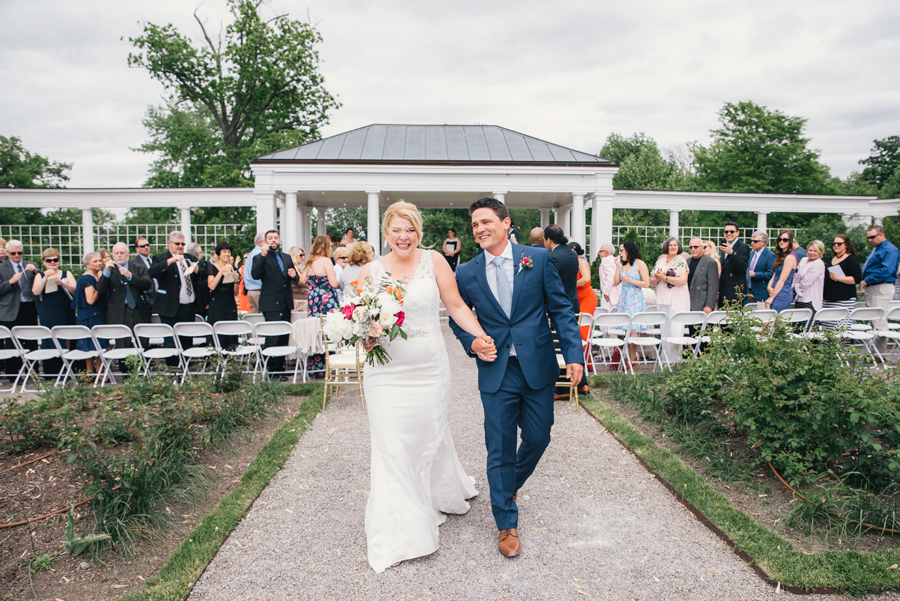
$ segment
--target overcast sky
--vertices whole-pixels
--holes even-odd
[[[846,177],[870,151],[873,140],[900,134],[900,2],[873,0],[858,2],[830,0],[632,2],[586,1],[447,1],[269,0],[266,14],[284,13],[316,23],[325,40],[319,48],[327,88],[342,101],[323,133],[327,136],[374,123],[493,124],[586,152],[597,154],[608,134],[644,132],[665,148],[677,148],[691,140],[706,144],[723,103],[749,100],[808,120],[807,135],[835,176]],[[127,68],[128,38],[140,35],[144,22],[171,23],[194,38],[200,34],[192,15],[196,6],[214,31],[228,15],[224,0],[127,0],[0,0],[0,136],[20,136],[27,149],[55,160],[74,163],[69,187],[137,187],[145,180],[149,157],[131,150],[147,138],[141,120],[148,105],[161,103],[164,90],[142,70]]]

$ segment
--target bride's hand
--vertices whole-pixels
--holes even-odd
[[[363,347],[368,354],[373,349],[377,342],[377,339],[373,338],[368,338],[363,341]]]

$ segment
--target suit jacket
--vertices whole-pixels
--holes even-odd
[[[151,287],[142,294],[150,307],[152,313],[152,308],[154,304],[156,296],[156,283],[155,279],[151,277]],[[131,260],[141,263],[145,268],[149,276],[149,270],[152,265],[152,257],[148,256],[146,262],[141,255],[137,255]]]
[[[117,268],[110,270],[110,276],[101,275],[97,285],[98,293],[108,292],[107,307],[107,323],[114,324],[120,324],[125,323],[126,293],[126,281]],[[152,310],[150,303],[144,298],[144,293],[153,287],[152,280],[149,276],[142,259],[134,258],[127,263],[128,270],[132,272],[132,278],[129,283],[137,304],[137,309],[143,322],[150,323]]]
[[[198,303],[204,317],[206,316],[211,294],[208,285],[208,273],[209,261],[205,259],[200,259],[199,262],[197,277],[198,281],[197,289],[198,293]]]
[[[558,245],[550,252],[550,256],[554,263],[564,288],[565,295],[569,300],[572,305],[574,312],[580,313],[580,307],[577,294],[577,280],[579,276],[579,266],[578,257],[573,250],[566,245]]]
[[[690,277],[689,293],[690,297],[690,311],[702,311],[706,306],[715,310],[719,289],[719,281],[718,266],[715,260],[702,253],[698,264]]]
[[[8,258],[0,264],[0,322],[14,322],[18,317],[21,299],[20,297],[21,291],[20,283],[10,284],[9,280],[15,275],[16,271],[12,261]],[[27,265],[31,264],[40,269],[35,263],[23,260],[22,265],[24,272],[25,285],[28,297],[33,297],[37,307],[40,301],[39,297],[34,297],[31,291],[34,281],[35,273],[26,269]]]
[[[724,301],[737,299],[739,294],[746,294],[747,269],[750,253],[750,247],[738,239],[734,244],[732,254],[722,253],[722,270],[720,280],[720,305],[724,305]]]
[[[175,317],[178,312],[181,287],[181,278],[178,272],[179,266],[178,261],[167,266],[167,260],[173,256],[170,251],[153,256],[153,262],[149,271],[149,276],[156,279],[159,287],[153,306],[153,311],[163,317]],[[192,273],[190,277],[196,300],[192,304],[196,310],[199,306],[198,279],[197,273]],[[197,259],[192,255],[184,253],[184,259],[192,264],[197,263]]]
[[[287,274],[287,270],[294,267],[293,261],[288,253],[280,252],[276,253],[270,251],[264,256],[260,253],[253,260],[251,271],[252,277],[261,281],[259,304],[260,312],[281,312],[289,318],[290,312],[293,308],[292,283],[299,283],[299,274],[292,278]],[[277,262],[276,255],[281,255],[283,264],[283,270]]]
[[[747,278],[749,290],[752,294],[755,301],[761,302],[766,300],[768,296],[767,286],[772,277],[774,272],[773,267],[775,259],[775,253],[765,247],[760,254],[754,269],[754,274],[752,279],[749,274],[752,258],[752,253],[748,261],[747,274]]]
[[[575,314],[565,292],[554,263],[545,249],[512,244],[513,258],[516,262],[510,318],[503,311],[491,290],[486,278],[484,253],[480,253],[472,260],[458,267],[456,277],[461,297],[470,306],[474,306],[479,321],[486,333],[492,337],[498,351],[496,361],[486,362],[477,359],[479,389],[486,393],[495,393],[501,385],[509,359],[510,346],[514,345],[525,379],[530,387],[537,389],[551,385],[560,376],[548,316],[558,332],[565,363],[584,363],[584,358],[580,335]],[[471,345],[475,337],[463,330],[451,318],[450,326],[468,354],[472,357]],[[532,258],[533,268],[520,270],[518,262],[523,256]],[[574,257],[574,251],[566,249]]]

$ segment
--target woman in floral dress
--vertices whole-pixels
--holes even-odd
[[[619,254],[620,262],[617,266],[614,278],[614,285],[622,284],[616,312],[632,315],[646,311],[646,306],[643,294],[643,289],[649,286],[650,278],[648,268],[641,258],[641,254],[635,243],[631,241],[624,241],[619,248]],[[636,349],[634,344],[628,344],[628,352],[632,363],[636,361]],[[646,329],[646,326],[637,326],[633,330]]]
[[[340,286],[331,259],[331,245],[328,236],[317,236],[314,240],[303,272],[307,279],[309,289],[308,304],[308,317],[315,317],[326,314],[339,308],[337,293],[335,289]],[[323,354],[313,354],[307,358],[307,372],[318,378],[324,377],[324,370],[325,366]]]

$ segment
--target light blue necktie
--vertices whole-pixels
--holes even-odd
[[[496,283],[499,303],[507,316],[508,318],[511,313],[511,308],[512,294],[508,278],[503,265],[505,257],[495,257],[493,261],[496,269]]]

